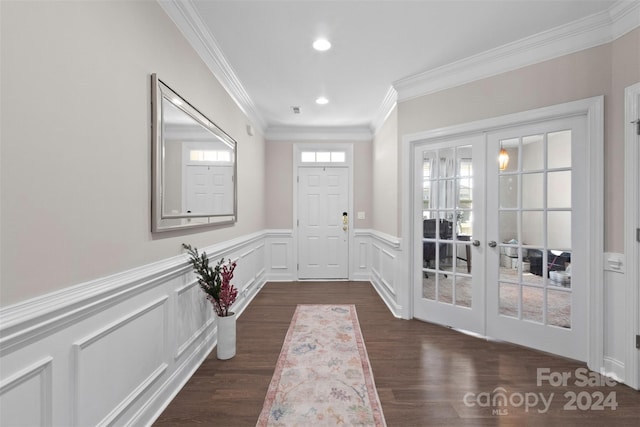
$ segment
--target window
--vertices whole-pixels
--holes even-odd
[[[303,151],[300,158],[302,163],[346,163],[346,153],[343,151]]]
[[[224,162],[228,163],[232,162],[231,153],[230,151],[220,150],[222,151],[212,150],[190,150],[190,161],[203,162]]]

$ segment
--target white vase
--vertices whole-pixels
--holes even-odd
[[[223,360],[229,359],[235,356],[236,350],[236,317],[235,313],[230,313],[230,315],[222,317],[220,316],[216,316],[217,320],[217,358]]]

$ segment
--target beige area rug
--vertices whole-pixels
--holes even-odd
[[[544,323],[545,314],[543,309],[546,295],[546,324],[566,328],[571,328],[571,294],[570,289],[550,282],[546,289],[536,286],[543,286],[543,277],[528,273],[523,273],[522,280],[522,287],[515,284],[501,283],[499,294],[500,315],[519,318],[519,302],[523,320],[540,323]],[[438,281],[438,291],[437,300],[441,302],[468,308],[472,306],[472,300],[470,278],[450,275],[446,277],[440,273]],[[423,298],[436,300],[436,288],[435,273],[429,273],[427,278],[423,278]],[[500,267],[500,279],[507,281],[518,281],[517,270]],[[454,299],[454,286],[455,288],[455,302]]]
[[[285,339],[257,426],[386,426],[354,305],[298,305]]]

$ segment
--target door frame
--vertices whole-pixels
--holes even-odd
[[[635,163],[640,155],[640,148],[636,131],[636,125],[631,122],[640,118],[640,82],[625,88],[625,119],[624,123],[625,135],[625,184],[624,233],[626,266],[625,270],[626,282],[626,317],[629,330],[625,332],[624,339],[628,342],[625,361],[625,383],[637,390],[640,389],[640,352],[635,346],[634,336],[640,335],[640,290],[637,283],[640,279],[640,266],[637,262],[640,257],[640,250],[636,238],[636,228],[640,227],[640,199],[638,195],[640,183],[640,171]]]
[[[499,130],[504,128],[577,115],[585,115],[587,119],[587,134],[590,141],[587,145],[590,174],[589,182],[588,219],[589,228],[595,231],[588,236],[588,264],[590,268],[588,276],[591,280],[589,284],[588,303],[589,316],[587,364],[591,370],[599,371],[603,365],[604,347],[603,280],[604,227],[604,96],[597,96],[591,98],[470,122],[402,136],[401,192],[402,222],[402,262],[409,268],[403,269],[400,283],[406,283],[405,298],[401,303],[405,308],[402,317],[413,318],[413,289],[415,269],[413,249],[415,236],[413,216],[415,209],[413,198],[414,181],[413,183],[414,146],[418,143],[433,141],[446,136],[453,137]]]
[[[292,232],[294,276],[296,280],[300,280],[298,275],[299,255],[299,236],[297,223],[299,219],[298,204],[298,169],[305,166],[312,167],[339,167],[348,169],[348,246],[348,280],[352,280],[353,276],[353,264],[354,256],[353,252],[354,224],[353,211],[354,213],[353,186],[353,143],[328,142],[324,142],[317,143],[310,142],[306,143],[293,143],[293,169],[292,180],[293,184],[292,188],[293,194],[293,217]],[[301,162],[301,153],[304,151],[344,151],[346,154],[345,163],[324,163],[320,162],[308,163]]]

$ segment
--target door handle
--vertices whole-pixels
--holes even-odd
[[[477,247],[480,246],[480,241],[478,240],[473,240],[472,245]]]
[[[490,241],[488,244],[488,246],[493,248],[497,246],[497,243],[494,241]]]

